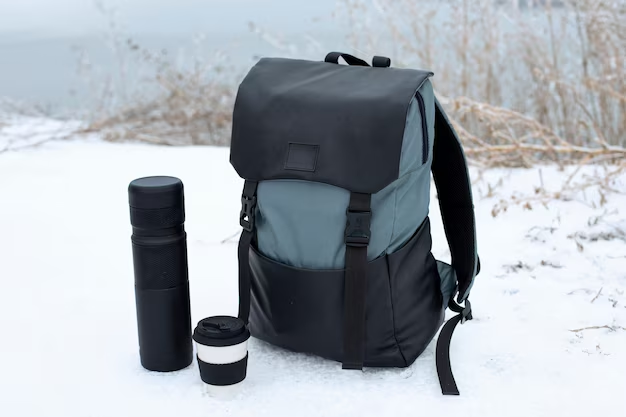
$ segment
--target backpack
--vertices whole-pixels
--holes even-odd
[[[412,364],[434,337],[444,321],[446,306],[459,314],[445,323],[436,346],[436,366],[443,394],[459,394],[450,366],[449,349],[452,332],[458,323],[473,319],[468,295],[480,267],[477,254],[472,196],[466,161],[459,139],[433,92],[429,71],[391,68],[389,58],[374,56],[373,65],[348,54],[332,52],[322,61],[275,58],[262,58],[247,74],[238,88],[233,114],[230,162],[244,182],[240,223],[243,228],[238,247],[239,269],[239,315],[249,326],[252,336],[291,351],[310,353],[342,363],[345,370],[367,367],[406,367]],[[436,260],[431,253],[431,235],[428,214],[432,171],[453,265]],[[348,65],[338,64],[340,56]]]

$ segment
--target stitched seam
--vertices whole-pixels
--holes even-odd
[[[394,190],[394,202],[393,219],[390,236],[386,249],[387,254],[392,243],[395,233],[395,229],[397,217],[397,203],[398,197],[397,199],[398,189],[398,185],[396,182]]]
[[[391,282],[391,274],[389,265],[389,261],[388,256],[386,260],[388,275],[388,280],[390,295],[390,302],[392,315],[392,319],[393,337],[399,352],[401,356],[405,366],[409,366],[408,365],[406,358],[397,339],[396,333],[395,318],[395,313],[393,299],[393,294]]]

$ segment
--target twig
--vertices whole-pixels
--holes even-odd
[[[566,295],[572,295],[576,293],[577,292],[582,291],[588,294],[592,292],[588,289],[584,288],[578,288],[580,289],[576,289],[571,291]]]
[[[226,238],[221,241],[220,240],[220,244],[224,244],[230,240],[231,240],[236,237],[241,233],[239,232],[237,232],[233,234]]]
[[[592,304],[600,295],[603,289],[603,288],[602,286],[596,295],[591,301]]]
[[[525,150],[530,151],[545,152],[552,151],[562,154],[602,155],[607,154],[613,155],[616,159],[626,156],[626,148],[615,146],[610,146],[599,148],[594,148],[570,145],[566,146],[554,146],[550,148],[544,145],[533,144],[529,143],[517,143],[506,145],[493,145],[478,147],[471,147],[466,149],[465,153],[469,155],[484,153],[501,153]]]
[[[553,263],[550,261],[542,260],[540,264],[542,266],[551,267],[556,269],[560,269],[564,267],[563,266],[558,264]]]
[[[626,330],[626,328],[620,327],[619,326],[613,327],[606,325],[602,325],[604,326],[591,326],[578,329],[570,330],[568,331],[572,332],[576,332],[575,333],[587,330],[607,329],[611,331],[616,331],[616,329],[619,329]]]

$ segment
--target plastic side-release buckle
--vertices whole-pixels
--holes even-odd
[[[345,232],[345,242],[347,246],[364,247],[369,245],[371,234],[370,225],[371,227],[371,218],[372,216],[371,211],[353,211],[347,210],[346,212],[347,220]]]
[[[471,305],[468,299],[466,299],[464,305],[465,303],[465,305],[461,313],[462,314],[461,323],[461,324],[465,323],[465,322],[473,319]]]
[[[462,324],[468,321],[473,319],[472,313],[472,309],[471,304],[467,298],[464,302],[464,306],[461,306],[455,302],[451,299],[448,306],[452,311],[460,314],[461,318],[460,323]]]
[[[240,213],[240,224],[245,231],[251,232],[254,228],[255,223],[255,219],[256,203],[257,203],[256,196],[250,196],[242,195],[241,199],[242,207]]]

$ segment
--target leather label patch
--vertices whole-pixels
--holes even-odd
[[[308,171],[315,172],[319,151],[319,145],[314,145],[295,143],[289,143],[286,161],[284,168],[288,170]]]

